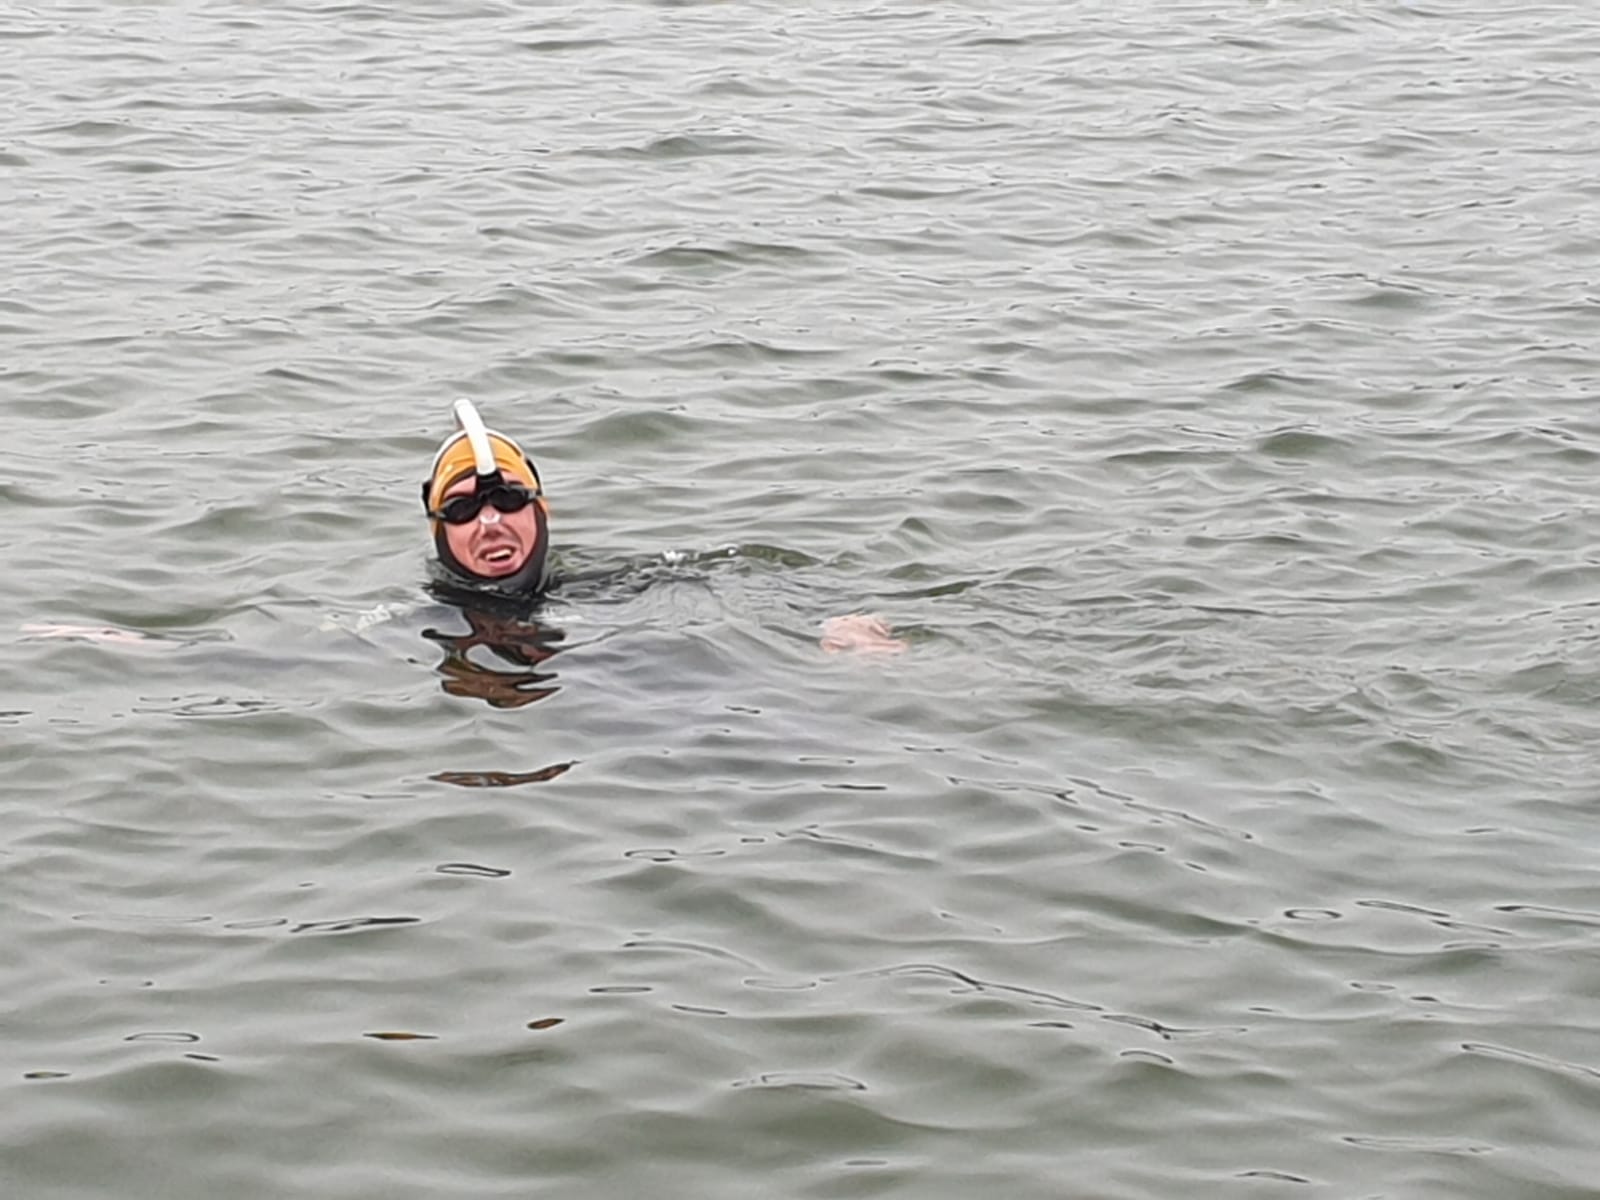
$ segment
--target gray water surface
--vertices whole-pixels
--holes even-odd
[[[1597,634],[1600,16],[1580,3],[642,3],[243,3],[37,5],[0,15],[0,385],[11,584],[0,593],[3,926],[0,1179],[19,1198],[916,1197],[1592,1198],[1600,1187],[1600,837],[1596,833]],[[431,601],[417,486],[459,394],[529,446],[544,473],[565,568],[602,575],[511,623]],[[895,657],[824,654],[818,623],[854,610],[880,612],[911,645]],[[117,627],[142,641],[50,635],[61,624]]]

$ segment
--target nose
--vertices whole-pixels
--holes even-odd
[[[484,525],[491,525],[499,523],[501,519],[501,513],[491,505],[485,505],[480,512],[479,517],[480,523]]]

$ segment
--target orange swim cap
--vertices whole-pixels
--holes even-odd
[[[460,432],[445,441],[435,456],[429,479],[424,485],[423,496],[425,510],[431,514],[442,504],[445,492],[461,480],[474,474],[476,470],[474,451],[465,432]],[[545,507],[538,473],[520,446],[507,436],[493,431],[487,431],[496,466],[507,479],[523,483],[536,493],[538,505]],[[439,521],[431,519],[431,527],[437,533]]]

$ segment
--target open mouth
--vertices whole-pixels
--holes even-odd
[[[505,565],[513,560],[516,552],[514,547],[508,546],[497,546],[485,552],[481,556],[485,562],[494,565]]]

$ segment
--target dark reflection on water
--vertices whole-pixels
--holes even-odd
[[[770,1072],[749,1079],[737,1080],[731,1085],[736,1088],[787,1088],[829,1091],[867,1091],[867,1083],[841,1075],[821,1072]]]
[[[325,934],[359,932],[416,924],[422,919],[415,917],[397,916],[393,917],[369,917],[316,921],[298,923],[291,928],[291,933],[304,933],[308,932]]]
[[[555,672],[545,665],[560,651],[565,632],[543,623],[535,616],[520,614],[514,609],[495,609],[486,605],[460,609],[468,628],[465,632],[448,632],[429,627],[421,635],[443,648],[443,658],[435,669],[443,676],[442,689],[451,695],[482,700],[494,708],[515,709],[546,699],[559,691]],[[507,782],[532,782],[531,777]],[[465,782],[459,777],[448,782]]]
[[[513,873],[508,869],[491,867],[486,865],[469,863],[444,863],[434,869],[441,874],[488,878],[505,878]]]
[[[562,776],[576,764],[572,762],[562,762],[528,772],[482,771],[442,771],[429,776],[433,780],[463,787],[511,787],[532,783],[547,782]]]

